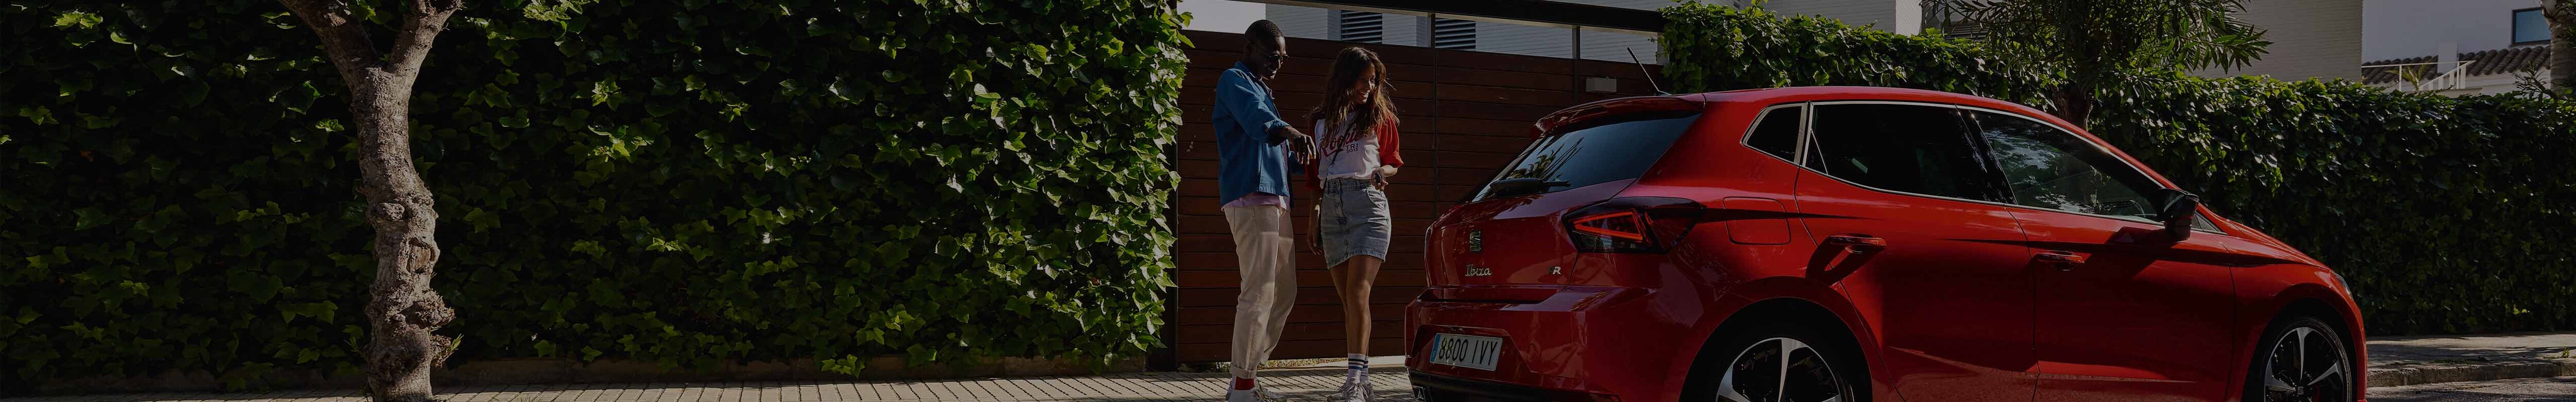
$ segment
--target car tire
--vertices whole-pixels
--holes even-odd
[[[2354,362],[2340,333],[2323,321],[2315,318],[2294,316],[2278,320],[2269,326],[2255,349],[2249,366],[2243,400],[2249,402],[2326,400],[2339,401],[2356,401],[2361,395],[2356,379]]]
[[[1838,402],[1865,402],[1869,400],[1867,375],[1859,355],[1842,342],[1843,337],[1829,336],[1808,326],[1789,322],[1762,322],[1717,335],[1724,338],[1701,352],[1680,400],[1690,402],[1788,401],[1801,402],[1833,401]],[[1783,372],[1791,376],[1789,381],[1779,380]],[[1790,397],[1774,399],[1783,393]]]

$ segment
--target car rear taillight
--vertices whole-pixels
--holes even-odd
[[[1705,210],[1699,203],[1685,199],[1664,197],[1626,197],[1602,201],[1566,214],[1564,220],[1568,235],[1578,252],[1617,253],[1659,253],[1669,250],[1699,221]]]

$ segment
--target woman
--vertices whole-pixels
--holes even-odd
[[[1369,293],[1374,278],[1387,253],[1391,232],[1391,214],[1384,186],[1402,163],[1398,150],[1397,116],[1387,94],[1391,88],[1385,76],[1385,67],[1376,54],[1368,50],[1355,47],[1342,50],[1332,68],[1322,105],[1309,116],[1315,120],[1316,160],[1307,166],[1310,188],[1319,188],[1317,238],[1342,303],[1349,367],[1338,401],[1364,401],[1368,400],[1367,351],[1371,323]]]

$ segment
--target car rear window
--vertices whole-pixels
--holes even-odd
[[[1601,117],[1565,126],[1553,134],[1537,139],[1469,201],[1479,201],[1497,197],[1491,182],[1520,178],[1541,179],[1550,183],[1544,191],[1515,194],[1511,196],[1559,191],[1606,182],[1638,178],[1664,154],[1666,150],[1701,114],[1696,111],[1636,113]]]

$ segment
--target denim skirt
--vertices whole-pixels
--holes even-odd
[[[1351,257],[1365,255],[1385,260],[1391,236],[1391,212],[1386,194],[1373,186],[1371,181],[1360,179],[1332,179],[1324,181],[1319,204],[1317,232],[1319,246],[1326,256],[1326,267],[1338,266]]]

